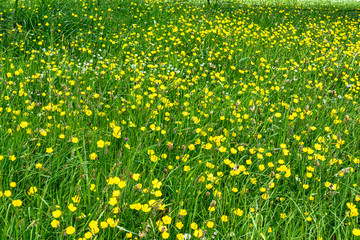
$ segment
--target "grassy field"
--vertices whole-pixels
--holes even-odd
[[[360,234],[358,206],[360,199],[360,106],[359,101],[360,79],[360,2],[235,1],[201,2],[101,0],[3,1],[0,7],[0,239],[260,239],[356,239]]]

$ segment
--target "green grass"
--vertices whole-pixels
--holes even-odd
[[[360,115],[359,97],[360,47],[359,17],[360,3],[356,2],[239,1],[206,3],[194,1],[55,1],[0,1],[0,185],[0,239],[141,239],[218,239],[355,239],[360,233],[357,205],[359,201]]]

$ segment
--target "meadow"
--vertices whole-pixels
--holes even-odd
[[[358,206],[360,199],[360,107],[359,103],[360,77],[360,3],[280,1],[212,1],[210,6],[206,1],[122,0],[64,0],[2,1],[0,8],[0,239],[267,239],[356,239],[360,237],[360,228]]]

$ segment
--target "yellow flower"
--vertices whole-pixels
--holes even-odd
[[[190,226],[191,228],[191,229],[195,230],[199,227],[198,226],[194,221],[193,224],[192,222]]]
[[[92,160],[96,160],[98,155],[95,153],[91,153],[89,156],[90,159]]]
[[[184,111],[183,111],[182,114],[185,118],[187,116],[191,113]]]
[[[97,143],[97,145],[99,148],[103,148],[105,146],[105,142],[103,140],[99,140]]]
[[[107,223],[111,226],[109,227],[113,227],[113,228],[117,226],[119,220],[114,221],[112,218],[108,218],[107,221]]]
[[[71,235],[75,233],[75,228],[72,226],[70,226],[66,228],[66,233],[69,235]]]
[[[113,197],[117,197],[120,196],[120,191],[119,190],[115,190],[112,195]]]
[[[207,225],[208,228],[213,228],[214,226],[214,222],[210,221],[208,221],[206,225]]]
[[[108,227],[108,223],[103,221],[103,222],[100,223],[101,228],[104,229]]]
[[[159,179],[154,179],[152,182],[153,187],[156,189],[156,188],[159,189],[160,188],[162,184],[161,181],[157,180]]]
[[[161,234],[163,239],[168,239],[170,235],[170,234],[166,231]]]
[[[198,238],[202,237],[203,232],[202,231],[200,228],[199,230],[195,230],[194,232],[194,236]]]
[[[113,129],[113,136],[117,138],[120,138],[121,136],[121,128],[119,126],[115,126]]]
[[[80,140],[76,137],[73,137],[72,140],[73,143],[78,143],[79,141]]]
[[[266,168],[265,167],[262,163],[260,166],[259,164],[259,170],[262,171]]]
[[[177,240],[183,240],[184,239],[184,235],[180,233],[176,235]]]
[[[53,228],[57,228],[58,227],[60,222],[58,220],[54,219],[53,221],[52,219],[51,225]]]
[[[16,182],[12,182],[9,184],[11,185],[9,186],[13,188],[16,187]]]
[[[262,193],[262,197],[265,201],[266,200],[269,198],[269,194],[265,193],[263,195]]]
[[[172,218],[170,216],[166,215],[167,216],[162,217],[162,222],[163,220],[164,224],[171,224]]]
[[[148,204],[144,204],[143,206],[142,204],[141,210],[144,212],[149,212],[151,210],[151,206],[150,208]]]
[[[212,148],[212,144],[210,143],[206,143],[204,147],[205,149],[210,150]]]
[[[22,201],[18,199],[13,201],[12,202],[12,203],[14,207],[18,207],[22,205]]]
[[[117,204],[117,199],[114,197],[110,198],[110,199],[108,203],[113,206],[116,204]]]
[[[153,162],[157,162],[159,158],[155,155],[151,155],[150,158],[151,161]]]
[[[223,153],[226,152],[227,148],[223,146],[222,145],[219,149],[219,151]]]
[[[11,192],[10,190],[6,190],[5,192],[4,190],[4,196],[6,197],[10,197],[12,193]]]
[[[126,181],[121,181],[118,183],[118,187],[121,189],[125,187],[126,185]]]
[[[354,234],[352,235],[359,236],[360,236],[360,229],[358,229],[354,228],[352,232]]]
[[[238,207],[234,212],[236,215],[241,216],[243,215],[243,210],[239,209]]]
[[[56,210],[52,212],[52,216],[55,218],[59,218],[62,214],[62,212],[60,210]]]
[[[221,220],[224,222],[228,222],[228,217],[226,215],[222,215]]]
[[[68,205],[68,209],[72,212],[76,211],[77,210],[77,206],[76,208],[73,203],[71,203]]]
[[[14,155],[10,155],[9,158],[9,160],[14,161],[16,160],[16,157]]]
[[[39,131],[42,136],[47,136],[47,132],[43,129],[40,129]]]
[[[236,154],[237,152],[238,151],[234,148],[231,148],[230,150],[231,154]]]
[[[20,123],[20,127],[22,128],[26,128],[29,124],[25,121],[24,123],[24,121]]]
[[[85,239],[90,239],[92,236],[93,235],[92,232],[89,231],[84,234]]]
[[[136,173],[132,175],[132,179],[136,181],[138,181],[140,176],[140,174]]]
[[[51,146],[50,148],[46,148],[46,153],[48,153],[48,154],[53,152],[53,150]]]
[[[28,192],[28,195],[32,195],[36,193],[38,191],[37,187],[33,186],[32,188],[31,186]]]
[[[179,213],[179,215],[184,216],[186,216],[187,215],[187,211],[185,209],[181,209]]]
[[[73,197],[72,196],[72,201],[75,203],[79,203],[81,199],[81,197],[76,195]]]
[[[89,223],[89,227],[92,229],[99,227],[98,226],[98,222],[94,220],[93,220]]]
[[[92,111],[90,110],[86,110],[85,113],[87,116],[91,116],[92,115]]]
[[[116,214],[120,212],[120,208],[119,207],[115,207],[113,210],[113,213]]]

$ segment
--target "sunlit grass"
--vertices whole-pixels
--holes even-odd
[[[360,235],[358,222],[360,143],[359,82],[360,62],[359,4],[355,2],[333,3],[329,1],[275,1],[214,2],[132,1],[15,1],[0,4],[0,197],[0,239],[124,239],[350,239]]]

